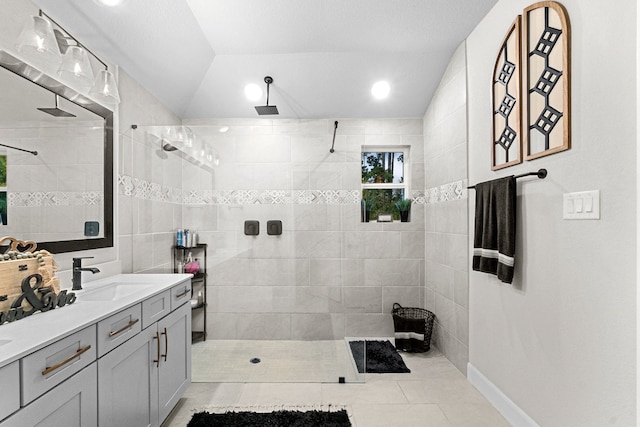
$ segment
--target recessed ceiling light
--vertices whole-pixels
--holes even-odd
[[[252,101],[256,101],[262,97],[262,91],[261,87],[256,84],[250,83],[245,86],[244,91],[247,98]]]
[[[375,83],[372,87],[371,92],[374,97],[378,99],[383,99],[387,97],[389,95],[390,91],[390,86],[388,82],[384,81],[380,81]]]
[[[229,131],[229,126],[223,126],[219,128],[219,132],[221,133],[225,133]]]
[[[96,0],[98,3],[106,6],[113,7],[119,5],[124,0]]]

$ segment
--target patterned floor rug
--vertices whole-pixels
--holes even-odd
[[[194,414],[187,427],[317,427],[349,427],[352,425],[346,410],[334,411],[300,411],[283,410],[271,412],[236,412],[218,413],[200,412]]]

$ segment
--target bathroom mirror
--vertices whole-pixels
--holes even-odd
[[[24,241],[37,241],[38,247],[56,253],[86,250],[113,246],[113,112],[4,51],[0,51],[0,176],[0,209],[1,215],[0,236],[11,236]]]

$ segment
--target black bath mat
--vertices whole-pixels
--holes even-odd
[[[364,369],[363,364],[366,364],[366,373],[407,373],[411,372],[405,364],[401,356],[393,345],[388,340],[384,341],[372,341],[366,340],[366,361],[363,360],[364,346],[365,341],[351,341],[350,344],[352,354],[356,363],[359,373],[363,373]]]
[[[346,410],[342,410],[333,412],[323,411],[288,411],[284,410],[266,413],[248,412],[230,412],[219,414],[214,414],[206,412],[195,413],[186,427],[317,427],[350,427],[351,425]]]

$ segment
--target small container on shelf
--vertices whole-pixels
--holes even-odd
[[[204,299],[202,291],[199,291],[198,293],[197,300],[197,304],[198,306],[202,306],[204,303]]]

